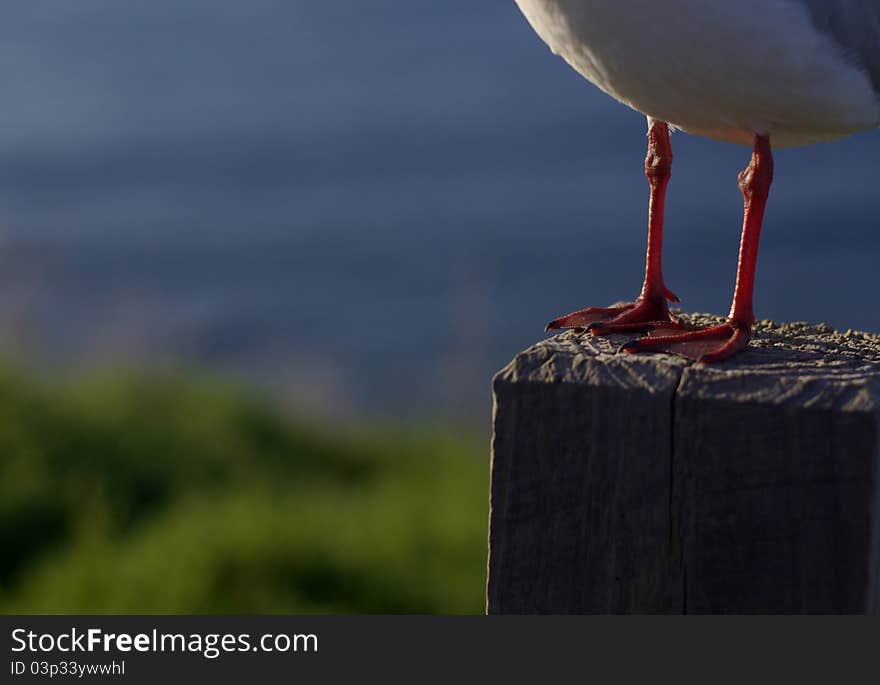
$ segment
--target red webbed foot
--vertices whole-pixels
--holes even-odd
[[[675,329],[661,326],[654,329],[649,336],[633,340],[621,346],[620,352],[635,353],[648,351],[672,353],[703,363],[714,363],[730,358],[747,347],[751,338],[751,326],[729,321],[719,325],[696,329],[681,333]]]
[[[577,329],[586,328],[595,335],[645,332],[660,325],[681,329],[685,328],[669,311],[666,301],[679,302],[678,298],[665,287],[662,270],[663,221],[666,189],[670,176],[673,157],[670,141],[668,125],[664,122],[649,119],[648,148],[645,164],[645,172],[649,182],[650,190],[645,278],[641,294],[635,302],[615,307],[594,307],[575,312],[551,321],[546,327],[547,331],[573,328]]]
[[[665,300],[679,302],[678,297],[666,290],[662,296],[641,296],[634,302],[608,308],[594,307],[578,311],[553,320],[546,326],[546,331],[576,328],[585,328],[595,335],[605,335],[620,333],[644,332],[660,326],[684,329],[684,327],[669,310]]]

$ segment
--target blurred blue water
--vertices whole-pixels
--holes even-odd
[[[311,410],[410,417],[440,414],[482,421],[489,415],[489,376],[521,348],[538,338],[547,319],[575,308],[634,296],[640,286],[645,229],[644,120],[582,82],[533,35],[511,0],[336,0],[153,0],[149,4],[109,0],[9,0],[3,7],[0,37],[5,88],[0,118],[0,336],[7,346],[65,368],[111,362],[200,366],[251,379],[283,399]],[[874,295],[878,249],[876,176],[880,134],[780,154],[758,271],[757,313],[778,320],[823,320],[838,326],[880,331]],[[735,177],[748,158],[748,150],[679,135],[668,209],[667,281],[689,310],[727,312],[733,283],[742,207]]]

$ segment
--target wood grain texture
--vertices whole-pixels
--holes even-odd
[[[878,492],[878,399],[880,395],[880,337],[803,324],[779,325],[761,322],[752,347],[736,359],[716,366],[703,366],[669,355],[615,355],[621,339],[600,339],[567,331],[520,353],[495,379],[488,607],[489,613],[880,613],[880,496]]]

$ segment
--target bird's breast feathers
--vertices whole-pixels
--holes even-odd
[[[803,0],[745,0],[729,1],[691,0],[516,0],[527,20],[546,43],[584,77],[615,98],[653,118],[707,137],[750,144],[754,133],[770,135],[776,146],[807,144],[880,126],[880,98],[865,70],[852,62],[833,38],[817,29]]]

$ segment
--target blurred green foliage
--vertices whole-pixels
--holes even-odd
[[[473,613],[483,612],[488,484],[485,451],[478,441],[459,440],[439,430],[366,436],[299,425],[242,393],[208,382],[163,378],[80,382],[64,388],[37,385],[8,372],[0,377],[0,612],[136,612],[251,613],[342,612],[373,613]]]

